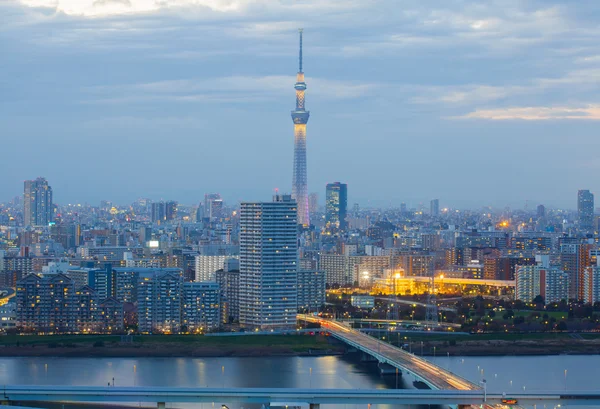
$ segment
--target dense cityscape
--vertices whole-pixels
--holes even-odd
[[[51,185],[44,177],[24,182],[24,194],[1,206],[1,283],[4,293],[1,322],[5,331],[33,333],[199,333],[231,329],[270,331],[296,328],[296,313],[347,314],[364,317],[456,322],[468,329],[489,331],[524,328],[539,330],[596,329],[600,287],[598,217],[594,215],[594,195],[584,189],[577,192],[577,212],[543,207],[518,210],[465,210],[442,208],[438,199],[431,200],[428,207],[387,209],[361,209],[358,203],[348,207],[348,185],[337,182],[326,185],[324,207],[315,192],[309,196],[310,226],[297,224],[297,205],[290,195],[275,193],[271,201],[227,204],[218,193],[208,193],[197,205],[183,205],[171,200],[162,201],[138,200],[127,207],[104,201],[97,205],[55,205]],[[519,311],[528,309],[540,319],[532,326]],[[487,306],[471,307],[468,301],[485,298]],[[434,308],[439,304],[454,307],[454,311]],[[553,310],[568,314],[556,320]],[[478,324],[468,311],[478,311]],[[389,296],[398,296],[398,304]]]
[[[97,204],[55,204],[51,182],[42,177],[24,182],[23,195],[0,205],[0,283],[3,293],[0,323],[5,332],[25,334],[121,334],[198,334],[221,331],[282,331],[296,329],[298,313],[327,317],[424,321],[428,330],[439,330],[441,323],[455,324],[447,329],[480,332],[595,330],[599,326],[600,270],[599,217],[595,216],[594,195],[588,190],[577,191],[577,212],[546,208],[542,203],[531,209],[457,209],[444,207],[437,198],[411,209],[404,203],[389,209],[363,208],[356,202],[349,209],[349,186],[338,181],[327,184],[324,191],[309,193],[307,175],[307,125],[310,113],[305,108],[306,85],[303,68],[303,29],[299,30],[299,66],[295,85],[296,103],[291,115],[294,126],[294,157],[291,195],[275,191],[271,201],[227,203],[219,193],[206,193],[200,203],[184,205],[172,199],[159,201],[142,198],[127,206],[104,200]]]
[[[3,159],[0,164],[0,379],[3,388],[0,406],[8,408],[93,409],[145,407],[327,409],[408,409],[418,407],[465,409],[600,407],[596,376],[600,358],[600,209],[595,200],[600,105],[596,102],[600,64],[596,5],[559,2],[458,2],[268,0],[0,0],[2,60],[0,86]]]

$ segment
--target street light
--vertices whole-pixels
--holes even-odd
[[[487,384],[486,379],[484,379],[479,383],[483,386],[484,398],[484,404],[487,400]]]

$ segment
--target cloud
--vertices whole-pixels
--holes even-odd
[[[92,7],[101,7],[111,5],[116,5],[125,6],[131,8],[132,4],[130,0],[96,0],[92,3]]]
[[[600,120],[600,105],[590,105],[586,107],[519,107],[503,108],[484,110],[477,110],[462,116],[454,117],[454,119],[475,119],[498,120],[520,120],[535,121],[558,120]]]
[[[92,95],[85,103],[124,103],[158,101],[222,103],[240,103],[272,100],[281,97],[293,97],[294,76],[275,76],[232,76],[207,79],[193,79],[171,80],[116,86],[104,86],[90,87],[87,92]],[[307,77],[307,98],[313,97],[328,100],[352,99],[370,94],[381,86],[371,83],[342,82],[334,80]]]

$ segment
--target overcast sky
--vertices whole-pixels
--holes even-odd
[[[274,187],[290,192],[292,176],[294,85],[297,68],[297,27],[304,27],[304,67],[307,82],[306,107],[312,112],[307,131],[309,192],[318,192],[323,200],[326,182],[348,182],[350,203],[387,206],[404,201],[414,206],[439,197],[441,206],[471,207],[487,205],[521,207],[538,205],[575,207],[577,189],[587,188],[600,194],[600,4],[597,0],[558,1],[298,0],[0,0],[0,201],[23,193],[23,180],[45,175],[52,185],[56,203],[83,202],[97,204],[102,198],[124,204],[141,197],[172,199],[189,204],[200,202],[205,192],[221,192],[227,201],[270,199]]]

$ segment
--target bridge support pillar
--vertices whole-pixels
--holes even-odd
[[[157,409],[165,409],[166,407],[166,406],[165,402],[158,402],[157,405]]]
[[[309,409],[320,409],[320,404],[316,403],[312,403],[309,405]]]

